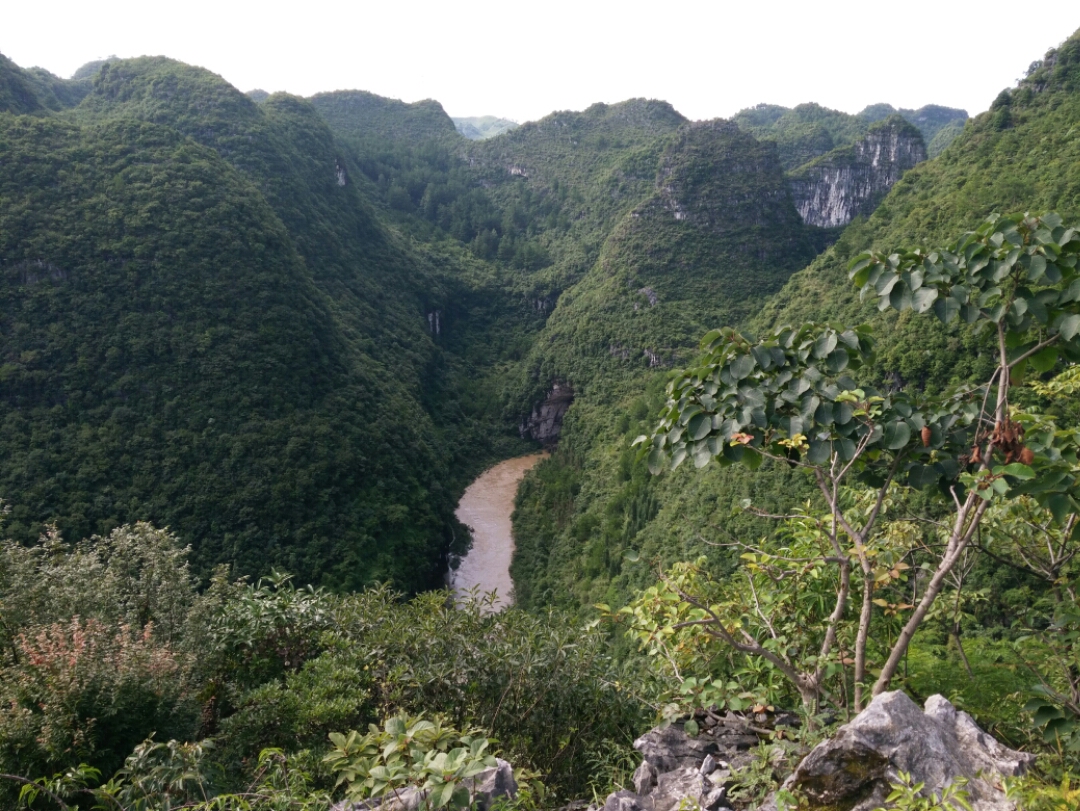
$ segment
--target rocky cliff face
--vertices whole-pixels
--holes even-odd
[[[856,216],[869,214],[903,174],[927,157],[926,147],[921,134],[916,127],[898,116],[892,116],[874,127],[864,138],[852,146],[832,151],[800,170],[790,178],[792,194],[799,213],[806,224],[823,227],[844,226]]]
[[[554,383],[551,390],[543,401],[534,407],[530,416],[521,425],[519,429],[522,437],[529,437],[546,445],[552,445],[557,442],[565,415],[574,399],[574,390],[569,384]]]

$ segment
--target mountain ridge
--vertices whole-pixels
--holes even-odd
[[[698,334],[718,318],[742,320],[837,234],[804,225],[794,208],[781,146],[760,142],[730,121],[690,122],[667,102],[640,98],[554,113],[485,141],[468,141],[436,101],[405,103],[361,91],[335,91],[303,99],[285,94],[242,93],[214,73],[161,57],[95,62],[79,80],[50,79],[54,101],[45,99],[44,78],[3,62],[8,113],[30,111],[54,128],[63,156],[104,150],[87,175],[102,178],[104,197],[80,186],[74,199],[53,198],[57,216],[45,217],[36,202],[30,240],[10,239],[0,256],[7,268],[8,325],[17,307],[37,311],[39,326],[5,347],[8,380],[30,398],[16,410],[47,421],[51,438],[42,447],[15,444],[7,487],[16,505],[11,531],[28,539],[49,517],[75,516],[61,526],[81,535],[139,517],[168,522],[194,541],[200,567],[224,560],[254,574],[273,561],[306,578],[348,587],[388,576],[411,591],[433,585],[460,545],[451,509],[468,471],[486,459],[529,447],[512,436],[555,385],[571,383],[578,402],[566,416],[571,425],[592,421],[603,403],[629,398],[643,377],[689,358]],[[134,155],[154,161],[158,149],[191,155],[176,181],[195,202],[184,172],[203,173],[198,189],[245,189],[278,242],[286,300],[298,314],[261,325],[284,336],[292,319],[312,357],[236,334],[230,340],[249,346],[252,362],[311,383],[309,390],[282,383],[277,399],[243,371],[215,381],[227,398],[201,393],[183,407],[219,430],[198,440],[207,457],[195,467],[176,437],[195,443],[194,425],[178,425],[171,451],[154,446],[165,434],[151,404],[166,401],[155,381],[174,379],[176,358],[162,354],[131,390],[121,366],[81,385],[93,393],[97,416],[81,427],[111,438],[74,447],[63,439],[83,419],[78,411],[46,418],[45,408],[64,397],[32,389],[53,364],[37,352],[60,317],[57,302],[80,308],[58,285],[73,266],[55,245],[81,238],[112,246],[93,269],[131,307],[142,281],[128,288],[110,275],[141,251],[150,255],[169,208],[140,180],[135,198],[123,194],[126,177],[141,178]],[[204,301],[258,336],[250,304],[260,300],[259,241],[249,235],[250,252],[214,248],[229,233],[210,229],[171,262],[179,284],[194,259],[225,273],[209,256],[231,256],[250,302]],[[65,496],[66,454],[87,469],[89,455],[127,459],[108,499],[95,501],[83,484]],[[17,191],[39,181],[25,173],[9,176],[2,221],[30,223]],[[192,488],[171,507],[153,494],[151,460],[168,470],[166,492],[183,493],[196,467],[208,486]],[[182,339],[215,355],[226,335],[200,315]],[[840,135],[871,127],[805,104],[798,114]],[[160,327],[127,313],[134,346]],[[33,152],[24,124],[9,124],[7,144]],[[38,490],[21,467],[45,451]],[[127,411],[106,412],[106,391],[123,391]],[[35,172],[59,173],[61,161],[38,155]],[[331,538],[325,494],[345,529]],[[247,360],[221,355],[224,368],[244,368]],[[176,309],[166,284],[157,306]],[[274,458],[287,459],[290,472],[274,473]],[[62,353],[49,356],[61,367],[75,361]],[[81,217],[90,224],[79,238],[73,224]],[[238,395],[233,384],[250,386],[258,394]]]

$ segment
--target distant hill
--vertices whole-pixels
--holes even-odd
[[[939,105],[926,105],[916,110],[906,109],[897,109],[888,104],[881,103],[869,106],[860,112],[859,116],[871,122],[881,121],[896,113],[919,129],[927,145],[929,157],[934,157],[946,148],[953,138],[961,132],[968,117],[967,111],[960,109],[944,107]]]
[[[511,120],[492,116],[482,116],[480,117],[456,117],[452,119],[459,133],[470,140],[484,140],[495,136],[518,127],[518,123]]]
[[[731,119],[756,137],[776,141],[784,168],[793,170],[835,149],[852,145],[866,134],[871,124],[897,114],[919,129],[927,145],[930,158],[940,153],[962,128],[967,116],[966,111],[934,105],[927,105],[917,110],[897,109],[888,104],[874,104],[853,115],[811,103],[789,108],[764,103],[741,111]]]
[[[853,144],[867,132],[868,122],[862,118],[811,103],[789,108],[765,104],[743,110],[731,118],[735,123],[758,138],[776,142],[782,166],[790,171],[836,148]]]
[[[412,103],[381,97],[365,91],[352,90],[317,94],[309,100],[325,121],[340,135],[355,138],[369,138],[374,137],[392,140],[416,142],[425,139],[457,135],[454,123],[437,101],[425,100]]]
[[[41,68],[22,69],[0,53],[0,112],[31,114],[42,114],[57,112],[77,106],[90,91],[93,77],[105,60],[89,63],[78,70],[72,78],[67,80],[60,78]]]

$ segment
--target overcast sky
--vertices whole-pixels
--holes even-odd
[[[7,0],[0,16],[0,51],[23,67],[40,66],[66,78],[87,61],[107,56],[165,55],[215,71],[240,89],[283,90],[302,95],[353,87],[408,101],[434,97],[452,116],[497,115],[524,122],[553,112],[634,97],[664,98],[690,119],[720,118],[763,101],[790,106],[807,100],[852,113],[882,100],[901,108],[936,103],[980,113],[1036,59],[1080,28],[1079,0],[1043,0],[1036,4],[959,0],[824,2],[582,0],[411,0],[295,1],[282,5],[224,0]]]

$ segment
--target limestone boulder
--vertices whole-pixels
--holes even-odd
[[[932,696],[923,710],[901,691],[879,694],[867,708],[829,740],[817,745],[781,787],[806,797],[812,808],[869,811],[884,804],[891,782],[899,782],[899,772],[909,773],[915,782],[925,783],[926,790],[938,792],[961,776],[969,780],[966,790],[974,811],[1016,811],[1015,806],[1006,799],[998,784],[1001,777],[1022,775],[1034,762],[1034,756],[1008,749],[980,728],[968,714],[958,710],[941,696]],[[764,808],[777,809],[776,798],[771,799]]]

